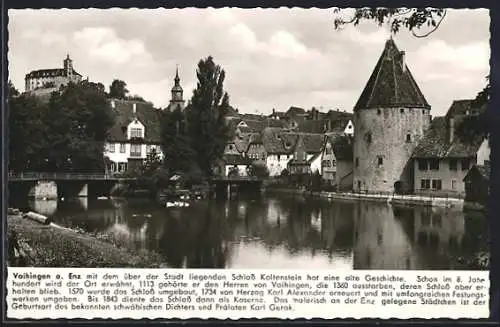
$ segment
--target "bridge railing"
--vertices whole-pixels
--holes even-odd
[[[63,179],[72,180],[102,179],[110,179],[117,178],[110,174],[100,173],[84,173],[46,172],[9,172],[9,179],[18,179],[22,180],[35,179],[59,180]]]

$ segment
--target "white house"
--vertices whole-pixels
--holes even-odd
[[[155,150],[161,158],[163,156],[160,144],[160,112],[150,104],[136,101],[120,100],[114,99],[110,101],[110,105],[117,115],[116,123],[110,130],[108,139],[105,147],[104,154],[109,160],[109,170],[114,173],[123,172],[127,170],[131,164],[140,164],[147,156],[151,151]]]

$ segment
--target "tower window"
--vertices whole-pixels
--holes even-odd
[[[358,167],[359,167],[359,160],[358,156],[355,160],[355,166]]]
[[[377,109],[377,115],[381,115],[381,109]]]
[[[370,132],[367,132],[365,136],[366,138],[367,143],[371,143],[372,141],[372,136]]]
[[[400,111],[400,113],[404,113],[405,112],[404,108],[401,108]]]
[[[378,165],[379,167],[383,165],[383,157],[381,156],[380,155],[377,159]]]
[[[406,142],[409,142],[407,143],[411,142],[411,134],[407,134],[406,137]]]

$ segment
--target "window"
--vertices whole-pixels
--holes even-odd
[[[457,188],[457,180],[452,180],[451,182],[451,186],[452,190],[456,190]]]
[[[147,144],[149,145],[146,145],[146,154],[149,154],[151,151],[151,145]]]
[[[130,131],[130,137],[133,138],[141,138],[143,137],[142,133],[142,129],[140,128],[131,128]]]
[[[380,156],[378,157],[377,158],[377,162],[379,167],[383,165],[383,158],[384,157]]]
[[[130,156],[131,155],[133,157],[140,157],[141,155],[141,145],[139,144],[131,144]]]
[[[425,159],[418,159],[418,166],[420,171],[426,171],[428,169],[427,160]]]
[[[450,159],[449,163],[449,167],[450,171],[457,171],[458,163],[456,159]]]
[[[401,108],[400,111],[400,113],[404,114],[405,111],[404,108]]]
[[[381,109],[377,109],[377,115],[381,115],[382,112]]]
[[[411,134],[407,134],[406,137],[406,141],[407,143],[411,142]]]
[[[120,144],[120,151],[119,149],[120,153],[125,153],[126,151],[126,145],[124,144]]]
[[[421,189],[430,189],[430,180],[428,179],[422,179],[421,182]]]
[[[113,153],[115,152],[115,144],[113,144],[109,143],[108,145],[107,143],[108,152]]]
[[[372,136],[370,132],[367,132],[365,135],[365,136],[367,143],[371,143],[372,139]]]
[[[430,159],[429,162],[429,166],[430,170],[439,170],[439,159],[435,158],[436,159]]]
[[[356,158],[355,161],[355,166],[358,167],[359,167],[359,158]]]
[[[442,188],[442,182],[439,178],[439,180],[432,180],[432,189],[435,190],[441,190]]]
[[[332,160],[331,163],[332,165],[330,166],[335,167],[336,165],[336,160]]]
[[[231,143],[229,146],[229,150],[233,151],[231,150],[233,150],[233,146]]]
[[[462,159],[461,162],[462,171],[467,171],[470,167],[470,159]]]

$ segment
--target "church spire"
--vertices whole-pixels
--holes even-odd
[[[180,80],[178,72],[178,65],[176,65],[176,73],[174,81],[175,82],[175,86],[179,86],[180,84]]]

